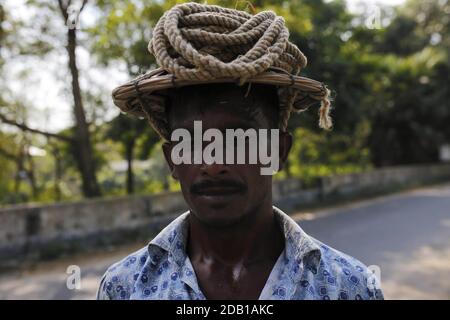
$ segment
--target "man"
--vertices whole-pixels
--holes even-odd
[[[327,92],[311,80],[310,85],[297,84],[295,76],[288,76],[271,71],[258,71],[261,66],[253,63],[278,50],[274,49],[282,36],[285,40],[277,54],[270,57],[268,65],[274,66],[293,57],[301,60],[283,68],[295,74],[305,63],[297,48],[286,42],[284,25],[279,28],[274,27],[280,19],[272,13],[262,13],[254,16],[234,10],[190,3],[176,6],[164,15],[156,26],[150,48],[167,73],[153,72],[113,92],[116,104],[124,110],[136,114],[136,104],[164,140],[163,151],[173,177],[179,181],[183,195],[190,209],[172,222],[145,247],[110,267],[102,278],[98,293],[98,299],[383,299],[382,295],[370,271],[360,262],[310,237],[287,215],[272,205],[272,174],[262,174],[263,161],[250,162],[256,148],[244,134],[253,130],[259,133],[259,146],[277,145],[271,152],[277,156],[278,165],[275,171],[283,168],[292,144],[292,136],[286,131],[287,119],[293,108],[302,109],[310,98],[322,101],[321,117],[327,127]],[[255,30],[263,30],[261,38],[274,31],[269,42],[273,45],[263,53],[245,55],[254,59],[229,67],[239,56],[210,45],[216,40],[207,35],[211,31],[217,38],[218,22],[232,30],[224,33],[230,38],[220,38],[216,45],[227,47],[238,34],[257,47],[259,37],[249,39]],[[215,148],[211,154],[215,161],[195,161],[196,155],[205,153],[206,148],[230,130],[237,130],[236,139],[244,137],[245,151],[234,149],[235,145]],[[174,151],[180,144],[175,138],[177,132],[194,133],[199,122],[205,132],[217,132],[215,138],[204,141],[192,141],[193,150]],[[179,34],[197,45],[190,47],[179,38],[171,39],[172,34]],[[166,55],[163,46],[168,45],[185,56],[174,54]],[[199,24],[204,31],[198,39],[193,31]],[[276,77],[279,85],[291,85],[287,91],[272,83]],[[231,161],[219,160],[232,153]],[[237,84],[228,80],[237,78],[241,79]],[[242,154],[245,161],[234,161]],[[158,37],[165,35],[162,42],[158,44]],[[220,65],[215,59],[229,63]],[[269,137],[268,131],[277,133]],[[243,74],[233,74],[237,70]]]

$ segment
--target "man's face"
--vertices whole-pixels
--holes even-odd
[[[246,145],[246,159],[245,164],[225,164],[212,163],[207,165],[203,160],[201,164],[182,164],[174,165],[171,158],[171,150],[177,142],[172,142],[164,145],[164,152],[174,178],[179,180],[184,197],[192,212],[199,220],[206,224],[217,227],[225,227],[237,224],[248,215],[256,212],[261,205],[272,201],[272,175],[261,175],[261,165],[259,161],[255,164],[249,164],[248,158],[249,146]],[[246,116],[243,111],[243,104],[247,103],[238,91],[222,95],[206,96],[195,103],[189,103],[188,107],[175,106],[170,112],[169,120],[172,131],[179,128],[187,129],[193,137],[194,127],[194,121],[202,121],[202,133],[211,128],[220,130],[223,134],[225,145],[225,135],[226,129],[241,129],[246,130],[250,128],[259,129],[269,129],[274,128],[273,121],[267,112],[260,112],[255,116]],[[281,156],[280,164],[283,163],[290,147],[290,135],[283,132],[280,136],[280,143],[279,152]],[[203,142],[203,149],[210,142]],[[224,147],[224,156],[228,150]]]

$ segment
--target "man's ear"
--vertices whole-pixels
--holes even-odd
[[[292,135],[288,132],[281,132],[280,130],[279,145],[279,171],[281,171],[285,167],[288,157],[290,151],[292,146],[293,139]]]
[[[176,168],[173,162],[171,157],[172,145],[170,142],[164,142],[162,146],[164,156],[167,163],[169,167],[170,172],[172,176],[175,180],[178,180],[178,176],[176,170]]]

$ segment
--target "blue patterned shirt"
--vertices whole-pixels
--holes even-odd
[[[294,220],[274,206],[274,212],[285,238],[285,247],[275,264],[260,295],[259,300],[318,299],[383,299],[383,295],[378,285],[378,281],[370,270],[359,261],[332,248],[307,235]],[[199,286],[192,264],[185,250],[187,241],[188,219],[189,211],[178,217],[156,236],[148,245],[108,268],[101,280],[96,299],[115,299],[202,300],[206,299]]]

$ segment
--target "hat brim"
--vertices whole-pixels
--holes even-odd
[[[112,93],[114,104],[124,112],[132,114],[139,117],[146,117],[147,113],[142,109],[142,101],[163,105],[164,101],[164,93],[167,89],[204,84],[221,83],[241,83],[240,79],[230,78],[219,78],[212,80],[190,80],[180,79],[160,68],[158,68],[134,79],[114,89]],[[323,83],[309,78],[293,75],[281,69],[275,68],[270,68],[269,70],[251,78],[245,79],[245,83],[266,84],[284,88],[290,88],[297,91],[297,94],[293,104],[293,111],[303,111],[313,104],[320,102],[327,94],[327,90]]]

